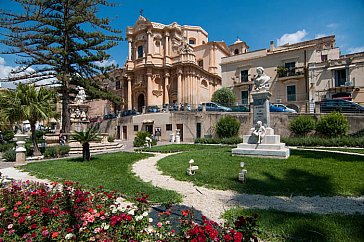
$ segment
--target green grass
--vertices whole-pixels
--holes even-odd
[[[333,151],[337,151],[348,152],[353,153],[364,154],[364,149],[354,148],[355,149],[343,148],[327,148],[317,147],[319,148],[311,147],[306,147],[309,149],[326,150]]]
[[[165,153],[172,153],[185,151],[202,150],[209,149],[220,148],[223,146],[221,145],[209,145],[189,144],[172,144],[170,145],[156,146],[149,148],[142,148],[135,150],[138,151],[156,152]],[[227,146],[225,145],[224,145],[225,147]]]
[[[284,195],[286,196],[295,195],[316,196],[314,195],[329,196],[339,195],[346,196],[358,196],[364,194],[364,182],[363,178],[364,164],[364,157],[360,156],[316,151],[292,150],[289,159],[275,159],[237,156],[231,156],[231,147],[206,147],[205,150],[191,151],[173,155],[165,158],[158,162],[159,169],[165,174],[170,175],[176,179],[190,181],[197,185],[218,189],[227,190],[233,190],[243,193],[271,195]],[[195,176],[187,176],[186,171],[189,159],[194,159],[199,168]],[[240,167],[240,162],[245,162],[245,166],[248,171],[246,183],[241,183],[237,180]]]
[[[233,219],[241,215],[250,216],[256,212],[258,215],[258,224],[262,232],[259,237],[265,241],[327,241],[336,242],[351,241],[349,242],[363,241],[364,221],[364,215],[328,215],[306,214],[290,213],[273,210],[260,210],[256,209],[252,210],[244,210],[239,208],[235,208],[227,211],[224,216],[230,223]]]
[[[27,164],[26,166],[22,166],[22,169],[31,172],[39,177],[45,178],[53,180],[58,180],[55,178],[60,178],[72,181],[77,181],[81,184],[93,187],[103,186],[108,189],[127,195],[132,196],[139,192],[139,193],[144,192],[150,196],[150,201],[174,203],[181,201],[181,197],[178,193],[155,187],[148,183],[145,183],[131,172],[132,164],[137,161],[152,156],[149,154],[119,152],[121,153],[116,153],[93,156],[90,162],[82,162],[80,158],[56,160],[52,160],[41,162]]]

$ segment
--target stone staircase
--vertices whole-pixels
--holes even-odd
[[[114,152],[121,151],[124,149],[124,145],[118,142],[90,142],[90,152],[91,154],[102,153]],[[70,146],[70,150],[69,154],[82,154],[82,145],[78,142],[70,142],[68,145]]]

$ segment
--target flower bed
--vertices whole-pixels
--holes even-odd
[[[256,238],[256,217],[245,218],[241,217],[230,227],[223,227],[203,217],[203,224],[194,223],[191,211],[183,211],[178,228],[172,228],[169,218],[170,211],[161,213],[157,222],[152,225],[152,219],[148,216],[149,206],[147,200],[148,196],[144,194],[134,199],[132,204],[127,204],[124,199],[113,192],[107,192],[101,187],[88,191],[73,182],[65,182],[61,185],[53,182],[50,186],[38,183],[13,181],[13,182],[3,186],[0,191],[0,241],[113,241],[247,241]]]

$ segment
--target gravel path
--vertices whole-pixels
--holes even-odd
[[[182,206],[192,207],[200,212],[207,217],[219,222],[223,221],[220,217],[224,211],[236,206],[247,208],[273,209],[290,212],[327,214],[332,213],[355,214],[364,214],[364,196],[358,197],[324,197],[316,196],[312,197],[298,196],[291,197],[242,194],[232,191],[213,190],[202,187],[196,186],[189,182],[182,181],[178,181],[169,176],[163,175],[156,167],[157,161],[171,154],[156,154],[155,156],[139,161],[133,165],[133,172],[146,182],[150,182],[155,186],[175,191],[183,195],[183,199]]]

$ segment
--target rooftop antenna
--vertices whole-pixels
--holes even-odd
[[[141,9],[140,10],[140,16],[143,16],[143,11],[145,10]]]

